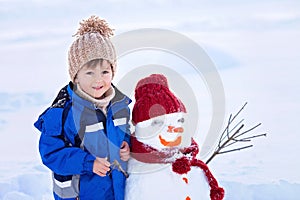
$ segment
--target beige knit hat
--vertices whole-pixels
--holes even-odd
[[[72,44],[70,48],[68,53],[69,71],[70,79],[74,82],[76,74],[80,70],[83,65],[92,60],[97,59],[103,59],[107,60],[111,63],[112,67],[113,75],[116,70],[116,53],[113,45],[109,37],[113,35],[113,29],[110,28],[105,20],[100,18],[96,16],[92,16],[88,19],[80,22],[80,27],[75,35],[77,38]]]

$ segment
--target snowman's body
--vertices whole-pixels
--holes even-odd
[[[128,163],[128,170],[130,174],[129,178],[127,179],[125,197],[126,200],[157,200],[155,199],[194,200],[198,199],[205,200],[210,200],[210,189],[206,177],[203,172],[203,170],[197,167],[192,167],[187,173],[181,174],[174,172],[170,163],[150,163],[138,161],[134,158],[131,158]],[[137,124],[135,135],[137,140],[142,143],[150,146],[156,149],[161,150],[168,151],[168,148],[173,149],[181,149],[184,140],[183,137],[190,137],[187,134],[183,135],[183,124],[185,116],[185,113],[173,113],[162,116],[156,117]],[[175,160],[175,157],[182,156],[179,152],[170,158],[165,158]],[[177,127],[177,130],[182,130],[175,132],[170,130],[170,127]],[[178,141],[178,137],[181,141],[176,143],[171,141]],[[147,158],[147,153],[143,157]]]
[[[171,164],[149,164],[140,162],[132,158],[129,162],[129,171],[138,171],[135,173],[131,173],[127,180],[126,185],[125,200],[166,200],[170,199],[175,200],[200,200],[210,200],[209,193],[210,189],[203,171],[196,167],[191,167],[191,170],[186,174],[181,175],[174,172]],[[147,172],[141,173],[143,172],[138,173],[141,167],[150,170]],[[148,167],[145,165],[150,165]]]

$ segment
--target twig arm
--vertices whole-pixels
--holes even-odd
[[[261,123],[258,124],[250,128],[245,131],[240,131],[244,128],[244,124],[241,123],[245,120],[244,119],[240,120],[237,124],[233,125],[234,121],[241,112],[245,107],[247,105],[247,101],[234,116],[230,114],[228,122],[221,135],[219,139],[218,144],[215,150],[211,156],[210,156],[206,162],[207,165],[216,155],[232,152],[237,151],[238,151],[252,147],[254,146],[252,145],[248,145],[231,149],[226,149],[230,146],[241,142],[251,142],[251,139],[260,137],[268,135],[266,133],[262,134],[246,136],[246,134],[248,134],[261,125]],[[231,130],[230,126],[232,125],[234,126]]]

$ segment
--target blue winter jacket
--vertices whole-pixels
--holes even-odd
[[[130,134],[128,121],[130,117],[130,111],[128,106],[131,100],[114,87],[115,91],[115,96],[108,106],[106,116],[90,102],[78,96],[73,90],[73,84],[70,83],[61,90],[51,106],[42,113],[34,125],[41,133],[39,144],[39,149],[42,161],[45,165],[53,171],[53,190],[55,199],[65,199],[96,200],[124,200],[125,181],[126,177],[117,167],[112,167],[111,171],[106,177],[101,177],[93,173],[93,163],[96,157],[107,157],[110,162],[117,160],[125,171],[127,170],[127,162],[121,161],[119,153],[122,142],[125,141],[130,145]]]

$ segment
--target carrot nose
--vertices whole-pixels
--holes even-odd
[[[172,133],[174,128],[176,127],[173,126],[168,126],[168,128],[167,132]]]
[[[178,128],[174,128],[173,131],[175,133],[183,133],[184,129],[181,127],[176,127]]]
[[[176,127],[176,128],[173,126],[168,126],[168,128],[167,132],[172,133],[183,133],[184,131],[185,130],[181,127]]]

